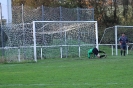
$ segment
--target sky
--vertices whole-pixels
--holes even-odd
[[[0,0],[0,1],[2,8],[2,19],[6,19],[8,24],[9,20],[10,22],[12,17],[10,16],[12,16],[11,13],[11,8],[8,4],[11,3],[11,0]],[[8,2],[9,2],[10,3],[8,3]]]

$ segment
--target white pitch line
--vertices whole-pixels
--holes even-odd
[[[93,84],[89,83],[77,84],[78,83],[73,83],[71,84],[3,84],[5,85],[0,84],[0,88],[1,87],[5,86],[3,87],[15,86],[66,86],[64,85],[68,86],[67,85],[79,86],[86,85],[91,85],[89,86],[94,85],[92,86],[97,85],[123,85],[127,83],[97,83]]]

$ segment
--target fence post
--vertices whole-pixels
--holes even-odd
[[[62,21],[62,7],[60,5],[60,21]]]
[[[128,50],[129,46],[127,44],[127,54],[128,56],[128,52],[129,48]]]
[[[62,54],[62,46],[60,46],[60,49],[61,59],[63,55]]]
[[[44,6],[42,4],[42,21],[44,21]]]
[[[92,17],[94,21],[94,7],[93,9],[93,15],[92,13],[93,17]]]
[[[20,63],[20,47],[18,47],[18,60]]]
[[[77,7],[77,21],[81,20],[79,18],[79,7]]]
[[[113,44],[112,46],[112,57],[113,55]]]
[[[41,60],[42,58],[43,53],[42,55],[43,52],[42,51],[42,46],[41,49]]]
[[[80,46],[79,44],[79,57],[81,57],[81,52],[80,54],[81,51]]]

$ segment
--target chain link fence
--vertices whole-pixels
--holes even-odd
[[[33,51],[33,26],[32,22],[35,21],[93,21],[94,19],[94,9],[90,9],[74,8],[54,7],[56,8],[50,7],[41,6],[35,9],[36,8],[27,7],[29,6],[25,6],[21,5],[23,6],[13,6],[12,9],[12,23],[10,24],[2,25],[1,30],[1,36],[4,36],[2,37],[1,38],[1,57],[2,59],[0,61],[12,62],[17,61],[17,62],[24,61],[30,61],[34,59]],[[42,42],[47,41],[47,37],[45,41],[44,39]],[[37,39],[40,40],[42,39]],[[49,57],[52,58],[54,57]]]
[[[70,8],[58,7],[52,8],[54,7],[49,7],[41,6],[35,9],[36,8],[27,7],[29,6],[25,6],[21,5],[23,6],[13,6],[12,9],[12,17],[13,15],[12,23],[15,24],[19,24],[24,22],[25,23],[31,23],[33,21],[93,21],[94,19],[94,9],[82,8]]]

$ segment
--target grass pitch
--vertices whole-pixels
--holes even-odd
[[[0,88],[133,88],[133,75],[132,77],[133,71],[133,59],[132,55],[129,55],[124,57],[118,56],[108,56],[107,58],[99,59],[88,59],[87,57],[83,58],[70,58],[54,59],[50,59],[38,60],[38,62],[36,63],[30,63],[4,64],[0,64]]]

